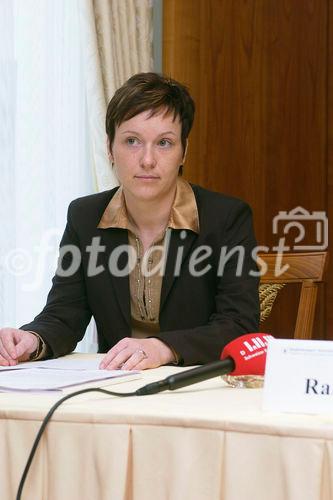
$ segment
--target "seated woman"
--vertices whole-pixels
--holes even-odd
[[[69,206],[67,224],[61,243],[59,263],[45,308],[32,322],[18,329],[4,328],[0,330],[0,365],[11,365],[30,359],[61,356],[71,352],[82,338],[92,315],[97,324],[99,351],[106,354],[101,363],[102,368],[147,369],[170,363],[182,365],[200,364],[218,359],[224,346],[239,335],[258,330],[259,313],[257,268],[252,253],[256,244],[253,232],[251,210],[243,201],[188,184],[181,176],[188,140],[194,117],[194,103],[186,88],[176,81],[154,73],[142,73],[133,76],[115,93],[107,109],[106,128],[109,157],[120,183],[119,188],[74,200]]]

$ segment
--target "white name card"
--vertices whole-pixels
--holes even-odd
[[[333,341],[299,340],[275,339],[269,339],[265,374],[263,404],[263,409],[269,411],[304,413],[318,414],[329,413],[333,415]]]

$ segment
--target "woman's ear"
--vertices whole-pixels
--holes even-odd
[[[186,143],[185,150],[183,156],[182,163],[185,163],[186,155],[187,155],[188,143],[188,139],[186,139]]]
[[[112,150],[110,142],[109,137],[107,137],[107,152],[109,160],[113,165],[114,162],[113,157]]]

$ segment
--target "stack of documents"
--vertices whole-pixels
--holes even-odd
[[[0,366],[0,392],[5,392],[20,391],[29,392],[60,391],[66,388],[82,384],[116,378],[122,377],[125,375],[134,375],[140,372],[135,371],[115,370],[101,370],[98,368],[100,360],[96,359],[90,360],[61,358],[36,362],[22,363],[15,366]]]

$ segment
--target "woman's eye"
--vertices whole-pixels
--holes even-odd
[[[137,145],[138,143],[138,139],[134,137],[130,137],[126,139],[127,144],[130,145]]]
[[[170,141],[166,139],[163,139],[159,141],[159,145],[163,147],[166,147],[171,146],[171,142]]]

